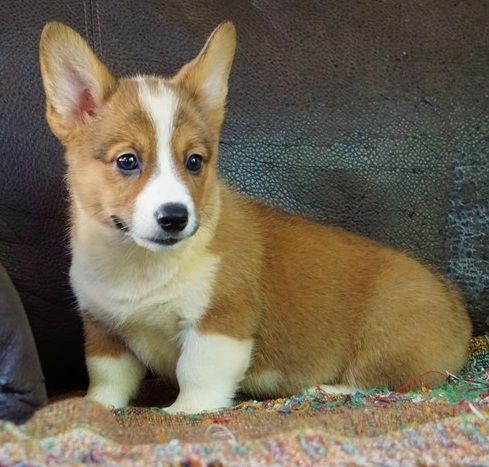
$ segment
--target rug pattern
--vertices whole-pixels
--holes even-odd
[[[489,337],[473,338],[470,358],[460,375],[450,375],[441,387],[406,393],[377,390],[346,396],[330,396],[317,389],[290,398],[265,401],[244,401],[231,410],[194,416],[168,416],[159,408],[132,407],[121,411],[111,412],[96,404],[80,398],[73,398],[57,402],[40,411],[24,425],[16,426],[7,422],[0,422],[0,466],[75,465],[97,463],[108,465],[179,465],[183,466],[254,465],[460,465],[489,465]]]

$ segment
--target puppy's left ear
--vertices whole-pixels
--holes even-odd
[[[99,114],[103,106],[117,86],[117,82],[106,67],[98,58],[83,38],[76,32],[63,24],[56,22],[51,22],[44,27],[40,42],[40,66],[46,97],[46,116],[53,133],[63,142],[74,130],[90,123],[93,118]]]
[[[205,45],[196,58],[184,66],[174,78],[178,83],[184,86],[203,108],[210,111],[223,110],[225,105],[228,88],[228,80],[236,48],[236,31],[233,23],[227,21],[219,25],[213,32],[208,39]]]

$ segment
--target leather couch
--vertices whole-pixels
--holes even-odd
[[[84,386],[86,379],[82,353],[80,324],[68,282],[67,207],[62,150],[46,126],[37,53],[40,31],[47,20],[60,20],[80,31],[117,76],[136,72],[170,74],[198,51],[212,28],[225,18],[235,21],[239,35],[239,46],[231,81],[228,116],[222,136],[220,167],[223,174],[237,189],[317,220],[339,225],[409,251],[451,277],[464,291],[477,334],[487,332],[486,310],[489,304],[489,49],[487,45],[488,6],[482,0],[443,2],[437,0],[347,1],[213,0],[207,2],[151,0],[140,2],[121,0],[47,1],[18,0],[4,4],[0,20],[0,262],[5,266],[23,302],[31,326],[50,394]],[[17,352],[16,345],[0,343],[0,375],[31,370],[29,366],[8,370],[9,354]],[[0,293],[14,293],[3,276]],[[35,369],[29,377],[36,382],[40,375]],[[28,343],[28,354],[36,355]]]
[[[5,419],[17,422],[23,422],[31,415],[33,411],[47,403],[46,390],[34,340],[20,299],[4,268],[0,266],[0,402],[0,420]]]

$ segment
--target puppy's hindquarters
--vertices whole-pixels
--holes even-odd
[[[359,388],[366,388],[384,386],[395,389],[406,383],[412,387],[418,387],[422,384],[439,384],[445,377],[447,372],[458,372],[465,362],[471,331],[471,324],[460,295],[447,280],[438,277],[417,261],[400,254],[395,254],[387,264],[383,267],[375,281],[368,302],[364,305],[369,308],[365,324],[358,332],[354,355],[342,378],[342,383]]]

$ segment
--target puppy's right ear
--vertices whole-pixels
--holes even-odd
[[[58,22],[50,22],[43,29],[40,42],[40,68],[46,96],[46,116],[51,129],[62,142],[76,129],[89,123],[100,111],[105,102],[115,90],[118,83],[105,66],[97,57],[83,38],[72,29]]]

